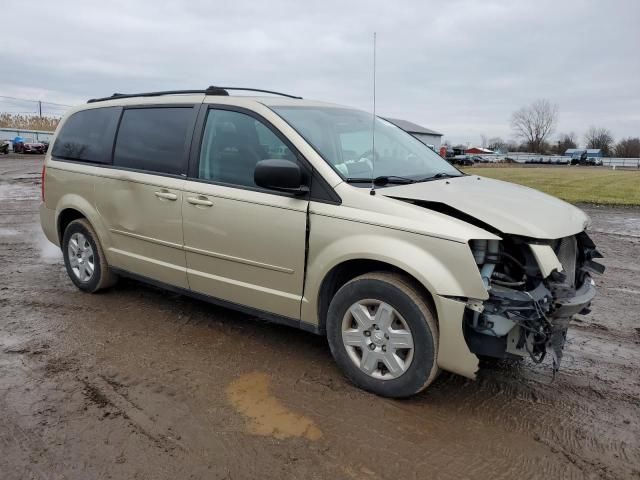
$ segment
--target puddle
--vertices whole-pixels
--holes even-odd
[[[53,244],[46,238],[39,225],[35,225],[32,235],[32,241],[34,246],[39,252],[40,258],[47,263],[53,264],[58,263],[62,260],[63,257],[60,248]]]
[[[592,230],[601,233],[611,234],[635,237],[640,237],[640,211],[637,209],[627,209],[597,208],[593,207],[591,208],[583,208],[592,219],[594,223]]]
[[[62,253],[59,247],[50,242],[46,238],[42,237],[38,239],[38,246],[40,250],[40,254],[41,258],[49,263],[56,263],[63,258]]]
[[[38,199],[40,194],[38,190],[32,186],[28,186],[12,184],[6,184],[2,183],[4,184],[0,184],[0,200],[29,200]]]
[[[19,233],[17,230],[10,228],[8,228],[0,227],[0,236],[14,236],[18,234]]]
[[[312,420],[302,415],[293,412],[288,409],[275,397],[271,394],[269,386],[269,376],[263,373],[255,372],[243,375],[229,385],[226,391],[229,399],[234,408],[248,419],[247,425],[250,433],[263,436],[272,436],[278,439],[284,439],[294,437],[302,437],[312,440],[318,440],[322,435],[321,431]]]

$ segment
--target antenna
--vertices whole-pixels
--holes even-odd
[[[373,34],[373,107],[372,130],[372,181],[371,186],[370,195],[375,195],[375,186],[374,182],[375,176],[375,135],[376,113],[376,31]]]

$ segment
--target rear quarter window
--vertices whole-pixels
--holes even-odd
[[[124,110],[117,135],[114,153],[114,166],[152,172],[177,175],[186,174],[187,154],[188,143],[192,132],[194,115],[194,107],[168,107],[134,108]]]
[[[52,148],[52,157],[85,162],[111,164],[111,156],[115,134],[121,110],[121,107],[106,107],[79,111],[71,115],[64,123]]]

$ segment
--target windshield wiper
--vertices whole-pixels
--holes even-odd
[[[423,182],[441,179],[446,178],[456,178],[461,176],[463,175],[454,175],[447,173],[443,172],[439,172],[431,176],[423,178],[419,180],[414,181],[417,182]]]
[[[347,178],[345,182],[352,183],[372,183],[377,186],[383,186],[389,184],[407,184],[414,183],[416,180],[410,178],[398,176],[379,176],[373,179],[369,178]]]

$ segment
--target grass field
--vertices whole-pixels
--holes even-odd
[[[481,167],[470,167],[463,170],[468,173],[511,182],[537,189],[572,203],[586,203],[607,205],[640,206],[640,171],[616,171],[604,168],[565,167],[548,167],[532,168],[510,167],[503,168]]]

